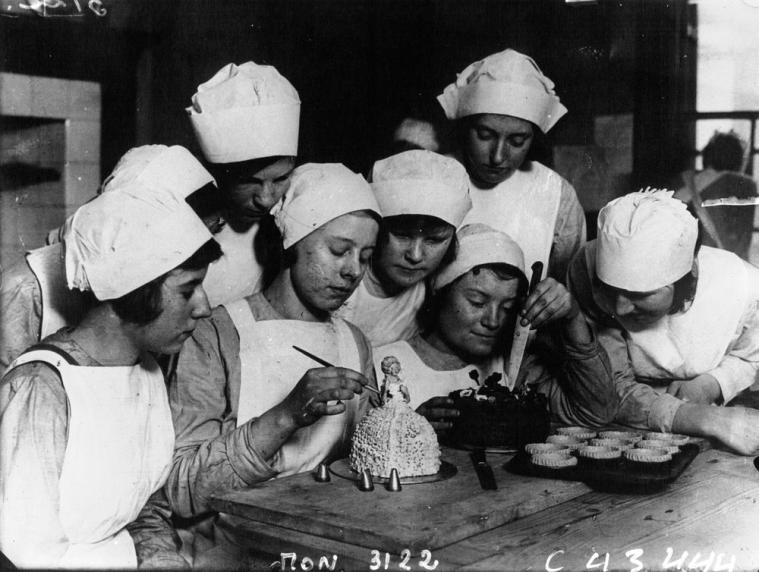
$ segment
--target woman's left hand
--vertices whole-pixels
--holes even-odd
[[[571,320],[579,314],[579,306],[574,298],[564,286],[553,278],[548,277],[539,283],[527,299],[520,314],[520,323],[524,326],[530,325],[535,329],[562,319]]]

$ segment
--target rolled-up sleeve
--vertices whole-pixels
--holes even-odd
[[[253,423],[249,422],[237,427],[236,405],[240,387],[239,337],[231,320],[223,307],[217,307],[211,318],[200,321],[191,338],[186,341],[179,357],[176,371],[170,380],[169,395],[176,437],[173,465],[166,486],[166,494],[172,509],[184,518],[209,512],[208,500],[213,493],[222,488],[243,488],[277,475],[269,463],[256,451],[252,437]]]
[[[34,275],[24,259],[11,266],[4,272],[0,276],[0,376],[7,369],[8,365],[26,349],[40,340],[42,309],[42,301],[39,286]]]

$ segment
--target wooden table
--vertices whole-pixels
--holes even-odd
[[[443,457],[456,465],[459,472],[449,480],[428,484],[404,486],[402,492],[390,492],[377,484],[373,492],[360,492],[353,482],[333,476],[330,483],[317,483],[309,473],[272,481],[249,489],[219,492],[212,503],[215,509],[226,514],[235,524],[239,542],[275,561],[284,553],[296,553],[295,561],[288,559],[286,569],[307,569],[311,561],[315,571],[322,556],[331,564],[336,554],[339,570],[427,570],[437,561],[436,570],[635,570],[639,563],[647,570],[673,569],[682,558],[681,569],[703,567],[711,559],[709,570],[756,570],[759,566],[759,477],[751,459],[712,449],[699,454],[677,481],[662,491],[645,495],[599,493],[578,482],[516,476],[500,468],[509,457],[489,454],[499,488],[495,491],[481,490],[467,453],[445,449]],[[405,567],[401,566],[405,549],[411,553]]]

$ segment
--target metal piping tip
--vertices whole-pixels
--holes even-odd
[[[370,469],[364,469],[361,476],[361,480],[359,484],[359,489],[362,491],[369,492],[374,490],[374,486],[372,477]]]
[[[314,473],[314,478],[316,482],[322,483],[331,481],[331,479],[327,465],[323,463],[319,464],[319,465]]]
[[[387,486],[387,490],[393,492],[398,492],[402,490],[401,482],[400,481],[399,474],[396,468],[392,468],[390,476]]]

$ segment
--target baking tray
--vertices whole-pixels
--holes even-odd
[[[612,460],[597,461],[580,458],[577,466],[555,469],[531,464],[530,455],[523,451],[514,456],[511,460],[504,464],[503,468],[512,473],[533,477],[583,481],[593,489],[604,492],[649,493],[658,491],[676,480],[688,466],[701,450],[696,443],[689,443],[680,447],[680,452],[673,455],[672,460],[652,468],[648,468],[623,458]]]
[[[408,485],[437,482],[451,478],[457,473],[457,467],[449,462],[441,460],[441,464],[438,473],[430,475],[407,477],[400,477],[400,483],[403,485]],[[350,463],[348,458],[343,458],[332,463],[329,468],[332,473],[342,478],[357,481],[361,481],[361,474],[351,468]],[[390,478],[376,476],[372,476],[372,482],[377,483],[384,484],[389,482]]]

